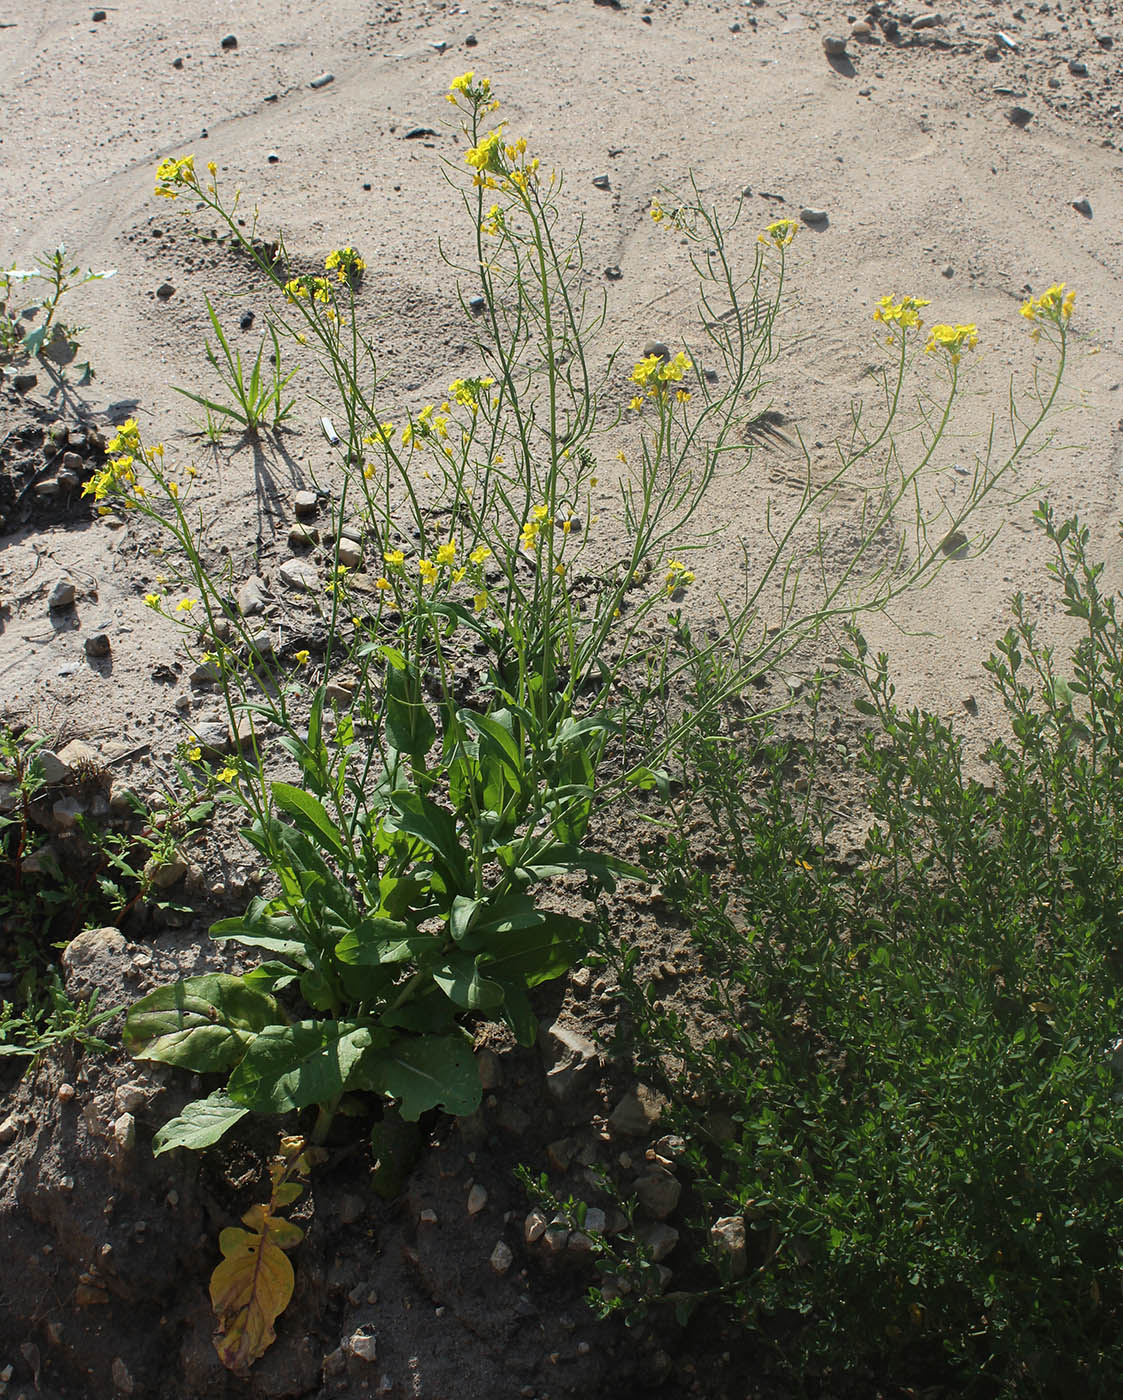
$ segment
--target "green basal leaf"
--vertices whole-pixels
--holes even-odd
[[[198,1151],[213,1144],[230,1128],[246,1115],[248,1109],[235,1103],[223,1088],[204,1099],[196,1100],[186,1105],[179,1115],[163,1125],[153,1137],[153,1157],[180,1147]]]
[[[431,970],[433,980],[455,1004],[466,1010],[475,1011],[491,1010],[501,1005],[504,998],[504,988],[497,982],[481,974],[475,958],[468,954],[457,954]]]
[[[478,1106],[481,1098],[481,1085],[470,1043],[461,1031],[448,1035],[400,1036],[390,1047],[370,1053],[364,1061],[363,1073],[371,1087],[400,1101],[400,1114],[405,1121],[412,1122],[430,1108],[439,1107],[456,1116],[471,1114]]]
[[[125,1047],[135,1058],[159,1061],[200,1073],[224,1071],[235,1065],[258,1034],[281,1019],[280,1009],[272,996],[246,985],[241,978],[218,973],[191,978],[155,990],[132,1006],[127,1014],[123,1036]]]
[[[322,804],[313,796],[303,789],[285,783],[277,782],[272,785],[272,793],[275,804],[290,817],[300,830],[314,841],[318,839],[342,861],[347,861],[347,852],[338,830]]]
[[[343,1093],[366,1052],[386,1036],[363,1021],[307,1020],[287,1026],[273,1025],[258,1035],[231,1076],[228,1087],[231,1098],[252,1111],[279,1114],[311,1104],[327,1103]]]
[[[359,966],[375,966],[385,963],[405,961],[432,940],[423,935],[414,935],[411,925],[399,920],[381,917],[368,917],[348,931],[335,945],[335,955],[343,963]]]
[[[452,878],[452,883],[461,888],[469,884],[466,855],[459,843],[454,820],[447,812],[420,794],[411,790],[400,790],[391,794],[391,802],[397,817],[398,828],[423,841],[439,858],[445,870]]]
[[[410,672],[393,666],[386,672],[385,731],[388,742],[399,752],[408,754],[420,763],[435,741],[437,733],[435,724],[419,694],[419,687]]]
[[[480,957],[480,970],[486,976],[502,983],[508,994],[512,985],[530,988],[563,975],[589,943],[586,926],[579,920],[563,914],[548,912],[543,914],[541,924],[535,927],[500,932],[495,930],[480,933],[480,940],[489,951]]]

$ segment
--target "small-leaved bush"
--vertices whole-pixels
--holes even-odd
[[[472,1018],[502,1019],[524,1045],[535,1037],[531,992],[584,957],[596,925],[577,899],[639,874],[602,847],[596,821],[629,791],[658,782],[658,765],[721,699],[721,686],[663,731],[651,730],[652,704],[676,690],[695,659],[673,654],[674,613],[693,604],[721,623],[703,654],[722,648],[726,693],[767,667],[829,619],[880,606],[939,571],[942,544],[1003,488],[1041,430],[1062,382],[1069,303],[1043,317],[1049,346],[1026,403],[1013,397],[1008,442],[993,433],[955,505],[922,504],[977,333],[972,326],[932,326],[924,345],[917,298],[883,297],[875,317],[884,330],[881,410],[854,414],[851,442],[766,522],[767,551],[741,597],[702,599],[689,553],[706,536],[704,506],[713,483],[745,472],[759,447],[758,420],[795,222],[781,219],[753,240],[748,271],[736,271],[728,242],[735,224],[691,196],[653,219],[685,241],[699,280],[699,344],[661,347],[625,368],[600,342],[608,300],[585,270],[580,238],[561,215],[562,179],[495,123],[491,83],[464,73],[448,92],[466,143],[464,160],[445,169],[466,211],[471,241],[462,271],[476,283],[475,367],[414,412],[383,405],[375,345],[362,313],[364,261],[351,246],[328,253],[321,272],[296,271],[282,239],[261,251],[211,162],[204,176],[190,155],[161,164],[156,193],[223,226],[273,287],[272,329],[317,361],[336,395],[322,431],[335,452],[335,474],[321,492],[331,511],[330,562],[312,597],[324,640],[287,658],[270,655],[238,608],[195,501],[197,468],[177,466],[129,419],[111,442],[112,459],[87,487],[101,510],[123,505],[160,528],[177,585],[146,597],[217,679],[237,753],[225,761],[204,736],[187,736],[185,750],[246,814],[245,836],[266,869],[270,891],[211,932],[262,957],[247,973],[193,977],[154,991],[130,1010],[125,1041],[134,1054],[223,1080],[158,1134],[157,1149],[208,1146],[245,1114],[316,1109],[315,1142],[358,1093],[398,1105],[405,1120],[436,1107],[468,1114],[481,1097],[472,1052]],[[823,514],[850,476],[861,503],[845,557],[824,552]],[[341,531],[357,526],[364,543],[359,567]],[[893,424],[909,419],[908,451],[898,447]],[[292,767],[277,781],[277,748]]]
[[[708,1266],[715,1290],[788,1374],[875,1373],[901,1384],[948,1383],[958,1395],[1114,1395],[1123,1363],[1123,891],[1123,669],[1115,599],[1104,593],[1085,529],[1042,506],[1036,515],[1054,548],[1053,571],[1081,636],[1066,665],[1042,642],[1024,601],[986,666],[1010,725],[986,750],[987,778],[968,776],[963,738],[945,718],[896,704],[885,656],[872,659],[857,631],[844,660],[869,726],[856,761],[867,790],[870,825],[856,868],[844,868],[828,855],[836,819],[819,780],[832,771],[826,731],[806,743],[763,737],[749,749],[716,726],[689,741],[681,813],[651,871],[686,924],[712,981],[707,1021],[665,1009],[636,975],[635,953],[622,952],[639,1056],[666,1079],[675,1128],[686,1137],[705,1230],[722,1220]],[[701,860],[689,824],[705,811],[711,860]],[[748,1257],[728,1247],[744,1225]]]

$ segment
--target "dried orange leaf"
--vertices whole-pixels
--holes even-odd
[[[257,1206],[245,1218],[258,1228],[247,1231],[233,1227],[222,1230],[218,1242],[224,1258],[211,1275],[210,1297],[220,1325],[215,1337],[216,1351],[226,1368],[236,1372],[245,1371],[275,1340],[274,1322],[291,1299],[294,1286],[294,1269],[283,1251],[300,1241],[302,1231],[290,1222],[269,1217]]]

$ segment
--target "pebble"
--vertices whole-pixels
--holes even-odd
[[[610,281],[618,281],[622,279],[623,275],[622,269],[617,263],[606,268],[603,275]]]
[[[311,80],[309,86],[313,89],[319,89],[328,85],[334,81],[334,75],[330,72],[326,72]]]
[[[475,47],[478,43],[477,37],[474,33],[470,33],[465,38],[464,42],[467,47]]]
[[[824,53],[829,57],[845,57],[847,41],[843,38],[832,35],[823,36],[822,45]]]
[[[528,1214],[524,1222],[524,1239],[527,1244],[533,1244],[540,1240],[545,1233],[548,1222],[543,1212],[537,1209],[533,1209]]]
[[[608,1128],[615,1134],[636,1137],[646,1136],[661,1117],[664,1101],[661,1095],[647,1085],[639,1084],[633,1089],[624,1094],[608,1118]]]
[[[590,1235],[602,1235],[606,1233],[607,1227],[607,1219],[605,1211],[596,1207],[587,1207],[582,1228]]]
[[[488,1194],[485,1188],[479,1183],[474,1183],[469,1192],[467,1202],[467,1210],[469,1215],[478,1215],[485,1207],[488,1200]]]
[[[106,633],[100,632],[85,639],[84,648],[87,655],[92,658],[100,658],[108,656],[111,651],[110,639]]]
[[[11,380],[13,387],[17,393],[25,393],[36,387],[38,381],[36,373],[28,372],[22,372],[14,375]]]
[[[478,314],[483,312],[486,306],[485,298],[481,295],[477,294],[468,299],[468,309],[474,313]]]
[[[57,1097],[60,1102],[72,1102],[76,1096],[76,1090],[74,1086],[68,1082],[60,1083],[57,1093]]]
[[[1074,76],[1086,76],[1088,73],[1088,64],[1082,60],[1072,59],[1068,63],[1068,72]]]
[[[944,17],[939,11],[915,17],[911,22],[911,28],[915,30],[922,30],[941,27],[946,23]]]
[[[953,278],[955,274],[955,269],[953,265],[948,264],[943,267],[941,271],[944,278],[949,279]]]
[[[743,1277],[747,1270],[747,1253],[745,1219],[741,1216],[729,1216],[717,1219],[710,1230],[710,1240],[715,1253],[723,1260],[733,1278]]]
[[[85,813],[85,805],[73,796],[57,800],[52,807],[52,816],[54,824],[58,830],[70,830],[76,827],[79,817]]]
[[[873,34],[872,26],[869,22],[862,20],[853,24],[850,31],[851,38],[861,40],[865,40],[871,38]]]
[[[341,541],[338,547],[337,554],[339,563],[345,567],[352,569],[358,569],[362,562],[362,550],[352,542]]]
[[[490,1048],[484,1047],[479,1050],[476,1055],[476,1061],[481,1087],[485,1092],[490,1092],[500,1087],[503,1082],[502,1066],[498,1056]]]
[[[592,182],[594,187],[602,190],[606,190],[610,189],[610,177],[606,174],[600,174],[593,177]]]
[[[93,22],[104,22],[107,18],[107,11],[98,9],[100,10],[94,10],[91,17]]]
[[[729,25],[730,32],[735,34],[742,32],[742,27],[739,22],[735,22]]]
[[[672,1253],[679,1240],[679,1231],[661,1222],[657,1222],[640,1226],[636,1232],[636,1238],[650,1249],[652,1260],[656,1263],[660,1263]]]
[[[60,482],[56,479],[52,478],[37,482],[33,489],[35,496],[41,499],[50,499],[59,495],[60,489]]]
[[[1034,114],[1032,110],[1019,105],[1013,105],[1006,110],[1006,116],[1010,123],[1020,129],[1025,129],[1033,119]]]
[[[264,579],[259,576],[255,575],[247,579],[238,592],[236,600],[239,610],[244,617],[264,613],[268,599],[268,590]]]
[[[513,1263],[514,1255],[509,1245],[505,1241],[501,1240],[496,1243],[489,1260],[490,1266],[495,1273],[502,1276],[507,1273]]]
[[[223,49],[227,50],[231,50],[238,47],[238,42],[237,38],[233,33],[229,33],[222,38],[220,42]]]
[[[242,315],[239,322],[241,330],[248,330],[252,327],[255,318],[255,314],[253,310],[247,310]]]
[[[571,1233],[567,1242],[567,1249],[572,1253],[582,1255],[591,1253],[593,1246],[593,1242],[590,1236],[583,1231],[578,1230]]]
[[[438,1223],[438,1217],[436,1211],[431,1208],[424,1208],[419,1214],[418,1220],[420,1225],[434,1225]]]
[[[1075,210],[1086,218],[1091,218],[1093,214],[1093,210],[1090,202],[1085,196],[1074,202],[1072,206]]]
[[[294,509],[297,517],[307,517],[315,514],[318,506],[318,497],[315,491],[298,491],[294,498]]]
[[[123,1113],[114,1121],[113,1128],[114,1137],[120,1152],[131,1152],[136,1146],[136,1136],[135,1117],[130,1113]]]
[[[36,754],[43,777],[44,782],[49,785],[57,785],[68,781],[72,775],[71,770],[68,763],[57,755],[53,750],[43,748],[38,750]]]
[[[818,227],[826,226],[829,222],[829,216],[827,211],[812,207],[805,207],[800,210],[800,219],[809,226]]]
[[[0,1146],[7,1145],[15,1136],[19,1128],[19,1119],[13,1114],[9,1114],[0,1124]]]
[[[279,163],[280,159],[279,153],[275,151],[270,151],[267,155],[267,162],[271,164]]]
[[[317,528],[298,523],[290,528],[287,539],[290,547],[296,549],[309,549],[320,542],[320,534]]]
[[[178,57],[173,60],[172,67],[178,70],[182,69],[184,65],[184,61],[182,57]]]
[[[357,1331],[348,1338],[344,1348],[355,1358],[368,1363],[376,1361],[377,1357],[377,1337],[367,1332]]]
[[[646,1174],[635,1181],[636,1196],[641,1205],[650,1215],[660,1220],[665,1219],[672,1214],[678,1205],[682,1189],[681,1184],[674,1175],[666,1171],[661,1170]]]
[[[167,282],[163,282],[156,290],[155,296],[161,300],[166,301],[172,297],[175,293],[175,289],[173,285]]]
[[[76,585],[69,579],[61,578],[54,585],[48,599],[48,607],[52,610],[59,610],[71,607],[75,601],[77,593]]]
[[[344,706],[349,706],[354,699],[355,686],[353,682],[343,682],[331,681],[325,688],[325,698],[328,703]]]

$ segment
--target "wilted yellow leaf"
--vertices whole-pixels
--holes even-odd
[[[290,1301],[294,1286],[294,1269],[283,1251],[294,1246],[303,1236],[302,1230],[291,1222],[270,1216],[268,1208],[256,1204],[242,1218],[251,1229],[227,1228],[220,1233],[219,1245],[224,1258],[211,1275],[210,1292],[212,1304],[220,1325],[215,1337],[215,1348],[224,1365],[234,1372],[246,1370],[275,1340],[274,1322]]]

